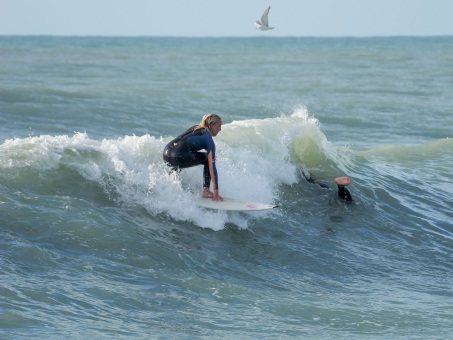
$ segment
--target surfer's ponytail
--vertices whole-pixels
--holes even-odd
[[[219,116],[215,114],[207,114],[205,115],[204,115],[200,123],[195,129],[195,130],[199,129],[204,128],[211,132],[212,132],[211,129],[212,125],[221,120],[220,116]]]

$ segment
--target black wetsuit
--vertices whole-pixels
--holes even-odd
[[[349,202],[352,201],[353,201],[352,196],[347,188],[343,186],[338,185],[338,196],[345,201]]]
[[[342,199],[347,202],[349,202],[353,201],[352,196],[348,189],[344,186],[341,186],[337,184],[338,188],[338,196]],[[319,182],[316,181],[314,177],[310,174],[307,176],[304,171],[302,173],[303,175],[308,182],[315,184],[317,184],[324,188],[331,189],[326,184]]]
[[[209,169],[208,158],[209,153],[212,153],[215,188],[213,189],[218,189],[218,183],[217,172],[215,164],[215,145],[211,133],[207,130],[203,128],[194,130],[198,126],[193,126],[182,134],[171,141],[165,146],[163,153],[163,158],[167,165],[172,166],[174,170],[177,170],[203,164],[204,165],[203,178],[203,187],[210,187],[211,178]],[[202,150],[206,150],[206,152],[200,151]]]

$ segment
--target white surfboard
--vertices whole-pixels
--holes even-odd
[[[237,211],[252,211],[265,210],[272,209],[278,207],[277,205],[267,204],[255,202],[241,200],[223,197],[225,199],[222,201],[215,201],[210,198],[197,197],[197,204],[202,207],[210,209],[220,210]]]

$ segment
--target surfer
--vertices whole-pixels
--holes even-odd
[[[167,165],[172,167],[172,171],[180,171],[181,169],[203,164],[204,165],[203,176],[203,187],[202,196],[206,198],[211,198],[216,201],[223,201],[223,198],[219,195],[218,188],[218,177],[215,162],[215,144],[213,139],[221,130],[221,126],[222,122],[220,117],[215,114],[205,114],[199,125],[195,125],[168,143],[165,147],[163,153],[163,158]],[[211,181],[213,186],[213,192],[210,191],[210,187]]]
[[[339,178],[335,178],[335,183],[337,184],[338,190],[337,192],[339,197],[343,200],[347,202],[352,202],[353,200],[350,191],[345,187],[351,183],[350,179],[347,177],[337,177]],[[306,180],[311,183],[317,184],[324,188],[331,189],[327,185],[321,182],[317,182],[314,177],[310,174],[307,176],[303,170],[302,173]]]

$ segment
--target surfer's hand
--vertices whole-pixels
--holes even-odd
[[[217,189],[214,190],[213,200],[218,201],[223,201],[223,197],[220,196]]]

